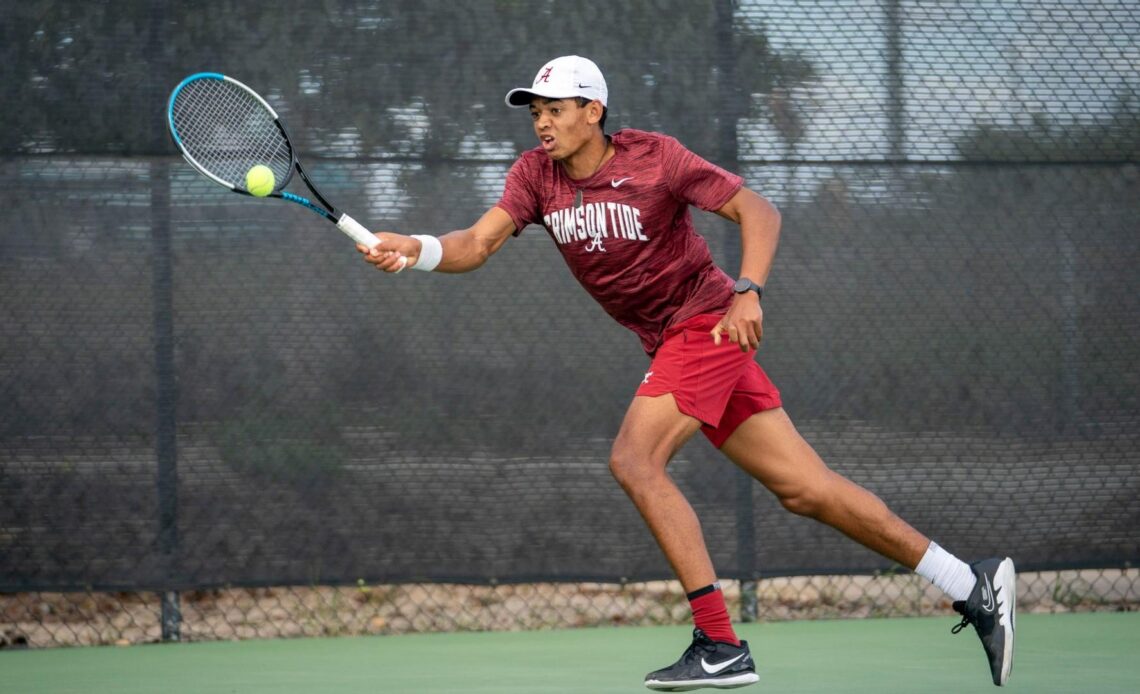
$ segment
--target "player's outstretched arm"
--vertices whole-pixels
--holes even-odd
[[[453,231],[438,238],[443,254],[434,270],[438,272],[458,273],[471,271],[483,265],[489,257],[498,251],[515,230],[514,222],[506,212],[497,207],[492,207],[473,225],[466,229]],[[360,244],[356,247],[363,255],[365,260],[380,270],[388,272],[399,272],[405,264],[400,258],[405,256],[407,267],[415,267],[420,260],[424,242],[415,237],[388,232],[375,232],[380,243],[371,250]]]

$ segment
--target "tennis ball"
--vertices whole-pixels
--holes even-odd
[[[255,165],[247,172],[246,179],[246,188],[252,196],[263,197],[267,196],[274,190],[275,184],[275,178],[274,174],[270,168],[264,165]]]

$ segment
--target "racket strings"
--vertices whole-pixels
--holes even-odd
[[[184,86],[175,99],[172,115],[175,128],[184,148],[199,165],[215,177],[244,189],[245,175],[252,166],[259,164],[267,166],[272,170],[279,185],[285,181],[293,167],[289,143],[277,125],[273,116],[257,98],[232,83],[216,79],[199,79]]]

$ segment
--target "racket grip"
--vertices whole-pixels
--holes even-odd
[[[336,224],[337,228],[359,243],[369,248],[375,247],[379,242],[375,235],[347,214],[342,214]]]
[[[373,248],[379,244],[379,241],[375,235],[347,214],[342,214],[336,223],[337,228],[359,243],[369,248]],[[406,268],[408,262],[407,257],[401,256],[401,265],[399,269],[394,272],[398,273]]]

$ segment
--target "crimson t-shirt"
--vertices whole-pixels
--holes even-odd
[[[672,137],[627,128],[611,135],[616,154],[588,179],[574,180],[539,147],[524,153],[511,168],[498,206],[511,216],[517,234],[531,223],[542,225],[554,241],[575,278],[612,317],[638,335],[647,354],[654,355],[668,328],[699,314],[726,311],[731,303],[733,280],[715,265],[706,242],[694,229],[688,207],[692,205],[710,212],[721,207],[741,188],[743,180],[693,154]],[[579,190],[582,195],[582,206],[574,205]]]

